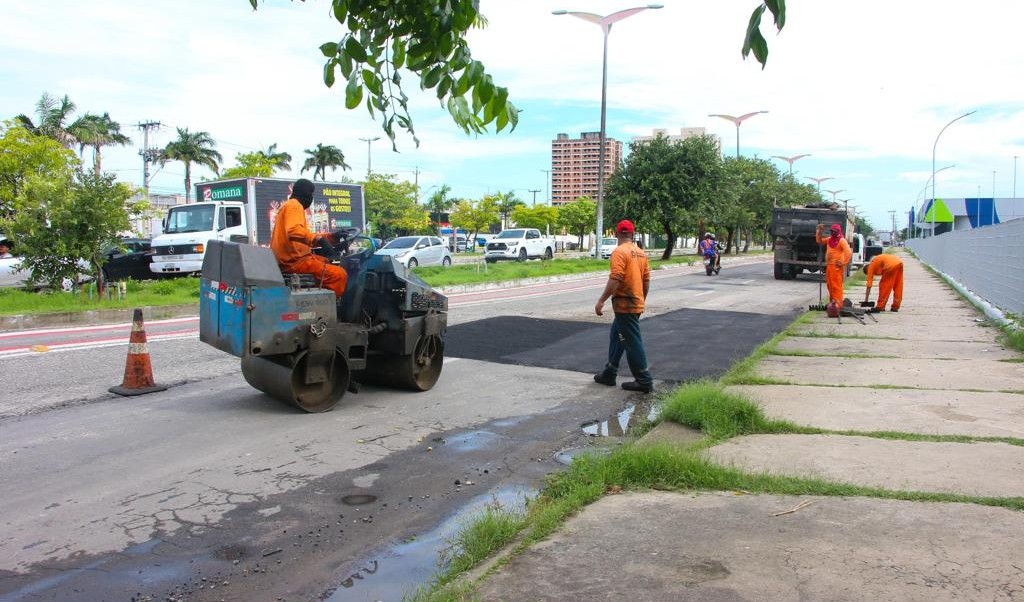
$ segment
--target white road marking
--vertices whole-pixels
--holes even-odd
[[[713,293],[716,292],[713,290],[707,290],[709,291],[705,291],[697,293],[693,296],[701,296]]]

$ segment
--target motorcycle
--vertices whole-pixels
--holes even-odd
[[[721,269],[719,257],[719,253],[705,253],[703,257],[704,265],[707,276],[717,275]]]

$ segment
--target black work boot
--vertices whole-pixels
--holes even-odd
[[[608,386],[616,386],[616,377],[603,372],[604,373],[594,375],[594,381],[600,384]]]
[[[621,388],[627,391],[639,392],[647,394],[652,393],[654,389],[653,385],[645,385],[640,383],[636,381],[629,381],[621,384]]]

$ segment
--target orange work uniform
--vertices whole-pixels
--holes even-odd
[[[612,296],[613,311],[618,314],[640,314],[644,311],[646,294],[650,286],[651,272],[646,254],[633,243],[620,243],[613,252],[610,261],[610,279],[618,281],[618,285]]]
[[[902,260],[891,254],[880,254],[873,258],[866,269],[867,281],[867,287],[871,289],[874,276],[880,275],[878,294],[877,308],[884,309],[890,294],[893,293],[892,311],[900,308],[903,296],[903,288],[904,280],[903,276],[904,266]]]
[[[825,279],[830,299],[841,306],[844,299],[843,283],[846,267],[852,259],[852,251],[848,243],[844,238],[840,238],[839,243],[834,247],[828,246],[829,238],[822,236],[820,230],[816,234],[816,240],[818,244],[826,245],[826,260]]]
[[[305,209],[297,199],[291,197],[278,211],[270,242],[270,246],[283,273],[310,274],[317,279],[321,287],[332,290],[338,299],[342,296],[347,284],[347,274],[341,267],[331,264],[326,258],[312,253],[312,246],[316,240],[327,235],[318,235],[309,231]]]

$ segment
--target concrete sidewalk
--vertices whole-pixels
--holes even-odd
[[[624,600],[635,601],[846,600],[1024,600],[1024,512],[978,504],[898,501],[866,497],[779,496],[728,492],[691,493],[638,492],[606,496],[568,521],[557,533],[514,558],[477,583],[480,600]],[[790,336],[777,347],[786,355],[769,355],[756,367],[759,374],[780,384],[732,387],[762,405],[767,415],[807,426],[858,433],[846,435],[758,435],[733,438],[705,452],[714,461],[749,471],[814,478],[899,491],[931,492],[1002,498],[1024,498],[1024,447],[1001,441],[939,442],[869,436],[874,432],[1024,438],[1024,368],[1019,355],[997,343],[997,330],[977,321],[978,314],[912,258],[905,256],[906,295],[901,312],[878,314],[879,324],[829,320],[823,312],[795,330],[807,336]],[[863,298],[863,288],[848,292],[855,302]],[[661,436],[662,426],[648,436]]]

